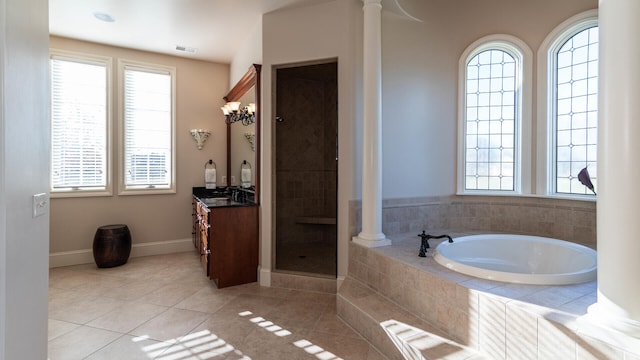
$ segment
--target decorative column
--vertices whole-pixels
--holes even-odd
[[[636,0],[600,0],[599,7],[600,48],[598,150],[598,188],[597,212],[598,266],[598,298],[596,304],[589,308],[589,318],[635,337],[640,337],[640,282],[638,278],[640,271],[640,222],[637,217],[640,212],[640,168],[637,163],[640,152],[640,109],[637,102],[640,97],[640,68],[636,60],[640,57],[640,44],[634,34],[640,33],[640,2]]]
[[[377,247],[391,244],[382,231],[382,194],[381,137],[381,117],[382,59],[381,20],[382,0],[364,0],[363,77],[363,148],[362,171],[362,231],[352,240],[357,243],[369,247]]]

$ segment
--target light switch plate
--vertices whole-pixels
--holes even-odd
[[[33,216],[34,218],[46,214],[49,208],[49,199],[47,194],[45,193],[41,193],[33,195]]]

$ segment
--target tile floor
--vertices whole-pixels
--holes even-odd
[[[204,359],[355,359],[378,360],[385,358],[336,316],[336,295],[275,288],[261,287],[255,283],[220,289],[204,276],[197,253],[187,252],[167,255],[133,258],[125,265],[108,269],[98,269],[93,263],[50,269],[49,298],[49,360],[98,359],[134,360],[139,359],[177,360]]]
[[[299,273],[321,274],[335,277],[337,272],[337,252],[336,243],[318,243],[308,242],[306,243],[290,243],[283,246],[278,246],[276,250],[276,270],[287,271],[291,271]]]

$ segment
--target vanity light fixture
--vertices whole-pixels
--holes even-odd
[[[228,125],[238,121],[241,121],[243,125],[247,126],[255,122],[255,114],[256,108],[255,103],[251,103],[243,108],[241,108],[241,102],[227,102],[221,109],[226,118],[225,121]]]
[[[197,147],[200,151],[203,147],[204,143],[207,139],[211,133],[209,130],[197,129],[191,129],[190,132],[194,139],[197,143]]]

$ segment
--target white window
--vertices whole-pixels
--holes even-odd
[[[540,146],[546,153],[539,157],[547,162],[539,165],[547,177],[539,182],[545,186],[539,191],[543,194],[560,196],[593,195],[592,191],[579,182],[578,175],[581,170],[586,167],[591,177],[592,182],[597,188],[597,125],[598,103],[598,37],[597,12],[590,11],[569,19],[554,30],[543,44],[542,52],[547,58],[541,59],[548,67],[539,71],[546,76],[540,80],[539,87],[547,92],[541,98],[542,108],[540,114],[548,118],[540,120],[542,134],[546,134],[546,146]]]
[[[110,128],[110,80],[111,59],[108,58],[51,50],[50,58],[51,112],[51,192],[53,196],[86,196],[111,195],[109,148],[110,140],[109,134]]]
[[[523,121],[523,103],[527,92],[523,88],[523,80],[525,76],[525,54],[531,56],[526,45],[514,38],[504,35],[496,35],[479,40],[470,46],[461,58],[460,69],[461,84],[460,109],[459,192],[464,193],[482,192],[509,193],[519,193],[528,187],[528,182],[523,183],[523,169],[528,169],[528,161],[523,159],[524,146],[522,136],[525,125]]]
[[[120,194],[138,194],[152,192],[175,192],[175,147],[174,135],[175,121],[174,117],[175,99],[175,68],[153,65],[121,60],[119,66],[122,89],[121,104],[123,141],[123,156]]]

